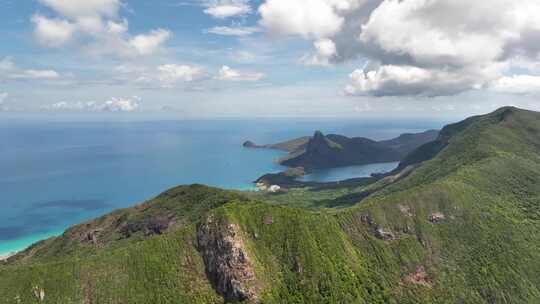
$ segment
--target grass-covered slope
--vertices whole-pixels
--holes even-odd
[[[313,193],[307,189],[271,196],[237,193],[199,186],[179,187],[135,208],[118,211],[102,218],[70,229],[62,237],[39,244],[0,267],[0,303],[40,303],[41,290],[44,296],[41,303],[218,303],[240,301],[257,303],[540,303],[540,136],[540,114],[511,108],[503,108],[491,114],[472,118],[462,123],[446,128],[444,143],[434,155],[424,158],[412,173],[400,179],[384,179],[365,188],[327,190]],[[288,202],[302,207],[302,197],[315,203],[318,192],[338,204],[341,197],[351,197],[366,190],[373,193],[358,204],[348,208],[301,209],[289,207]]]

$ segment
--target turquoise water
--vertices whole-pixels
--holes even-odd
[[[317,170],[307,175],[300,177],[299,180],[309,182],[309,181],[322,182],[332,182],[339,181],[351,178],[360,177],[370,177],[372,173],[386,173],[391,171],[399,166],[399,162],[389,162],[387,163],[379,163],[364,165],[345,167],[339,168],[325,169]]]
[[[231,189],[253,189],[252,181],[263,174],[283,170],[272,161],[284,153],[277,151],[241,148],[242,142],[249,139],[259,143],[272,143],[300,136],[312,134],[315,129],[352,136],[359,135],[379,139],[387,139],[404,132],[414,132],[440,126],[436,123],[404,122],[392,125],[382,122],[331,120],[300,121],[296,120],[200,121],[121,122],[59,122],[10,120],[0,119],[0,137],[2,141],[0,158],[0,255],[22,249],[36,241],[60,233],[69,226],[95,217],[116,209],[130,206],[150,198],[171,187],[181,184],[201,183]],[[365,171],[350,168],[311,176],[306,178],[323,180],[355,177]]]

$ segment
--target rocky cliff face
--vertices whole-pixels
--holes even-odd
[[[321,131],[316,131],[312,139],[308,142],[306,150],[307,152],[321,156],[330,155],[334,153],[333,149],[339,149],[339,146],[336,144],[331,142],[325,137]]]
[[[216,291],[222,295],[227,302],[232,302],[245,301],[248,303],[259,303],[259,288],[253,268],[253,264],[245,247],[238,225],[231,223],[223,223],[217,220],[212,216],[208,216],[204,222],[199,226],[197,233],[198,248],[203,258],[208,276]]]

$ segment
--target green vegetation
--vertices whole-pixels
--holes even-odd
[[[36,288],[45,292],[44,303],[224,303],[223,291],[238,291],[248,287],[257,292],[256,297],[246,297],[245,302],[281,303],[540,303],[540,135],[540,114],[513,108],[504,108],[488,115],[475,117],[445,128],[436,142],[415,151],[406,160],[415,170],[398,178],[385,178],[373,184],[336,187],[322,189],[300,188],[277,194],[226,191],[202,186],[184,186],[169,190],[155,199],[130,209],[120,210],[96,220],[73,227],[60,237],[39,243],[0,266],[0,303],[40,303],[34,294]],[[220,283],[206,273],[210,262],[219,265],[234,264],[236,269],[218,268]],[[217,241],[207,242],[215,249],[210,257],[202,253],[199,242],[202,237]],[[235,270],[246,277],[255,276],[247,282],[234,282]],[[200,229],[206,222],[218,223],[219,231]]]

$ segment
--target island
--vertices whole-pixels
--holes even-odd
[[[259,178],[255,182],[259,189],[268,190],[273,186],[278,186],[281,190],[293,187],[304,187],[313,186],[330,187],[339,184],[357,185],[385,177],[385,174],[374,174],[369,178],[355,178],[344,181],[327,183],[305,182],[297,180],[298,177],[316,170],[376,163],[391,162],[398,162],[402,160],[413,151],[419,147],[437,139],[440,131],[434,130],[429,130],[424,132],[403,134],[393,139],[377,141],[362,137],[355,137],[351,138],[335,134],[325,135],[320,131],[316,131],[312,137],[302,137],[279,143],[258,145],[248,140],[242,145],[246,148],[273,149],[288,152],[286,156],[280,158],[276,161],[282,165],[291,168],[283,172],[266,174]]]

